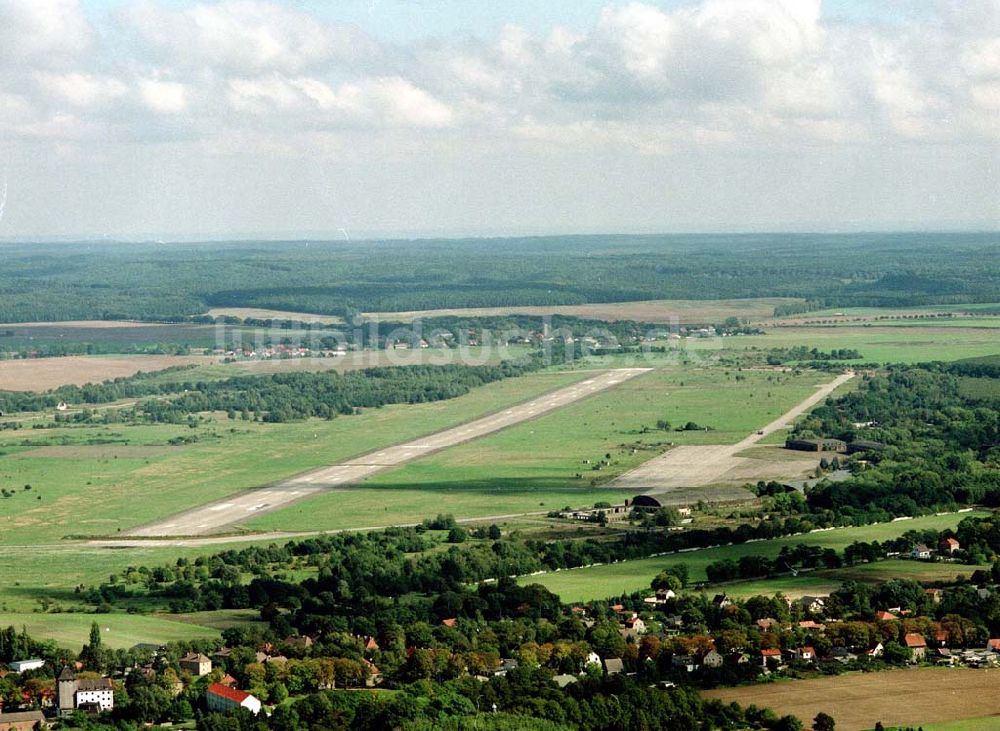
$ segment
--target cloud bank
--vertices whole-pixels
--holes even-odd
[[[490,34],[390,43],[360,29],[322,19],[277,2],[234,0],[180,4],[142,0],[115,10],[96,28],[78,0],[0,0],[0,139],[9,146],[44,143],[64,155],[112,156],[137,147],[171,145],[205,157],[259,154],[271,159],[349,159],[376,154],[382,163],[434,156],[439,161],[474,149],[458,167],[483,154],[537,156],[669,158],[676,155],[781,154],[804,150],[965,148],[972,155],[996,157],[1000,133],[1000,4],[992,0],[934,1],[932,12],[890,23],[827,20],[820,0],[703,0],[668,9],[644,2],[608,3],[584,33],[557,26],[533,33],[513,22]]]

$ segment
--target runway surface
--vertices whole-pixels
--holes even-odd
[[[610,388],[651,370],[647,368],[624,368],[600,372],[585,380],[556,390],[499,412],[405,443],[380,449],[353,459],[296,476],[277,484],[237,494],[221,500],[194,508],[166,519],[125,532],[120,535],[136,537],[197,536],[212,534],[262,514],[283,508],[292,503],[323,492],[356,484],[379,471],[398,466],[428,454],[472,440],[539,416]]]

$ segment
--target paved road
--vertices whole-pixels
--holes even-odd
[[[327,467],[308,472],[274,485],[253,490],[189,510],[161,521],[134,529],[123,534],[127,537],[196,536],[207,535],[322,492],[355,484],[380,471],[398,466],[426,455],[483,436],[536,417],[610,388],[651,370],[647,368],[624,368],[601,372],[583,381],[561,388],[505,410],[405,443],[385,448]]]
[[[701,487],[723,481],[728,473],[740,467],[746,460],[736,455],[778,430],[788,427],[800,416],[827,397],[837,388],[852,378],[855,374],[847,373],[822,386],[812,395],[766,426],[735,444],[699,446],[678,446],[621,476],[611,483],[610,487],[655,494],[685,487]]]

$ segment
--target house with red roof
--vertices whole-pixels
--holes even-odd
[[[944,539],[939,542],[939,552],[946,555],[951,555],[960,549],[960,542],[954,538],[950,537]]]
[[[915,632],[905,633],[904,640],[905,646],[911,650],[914,660],[917,661],[924,659],[926,652],[926,641],[923,635]]]
[[[241,707],[248,709],[255,715],[259,714],[262,706],[261,701],[251,694],[219,683],[212,683],[206,691],[206,701],[209,711],[227,713]]]
[[[766,670],[777,668],[781,665],[782,654],[780,648],[768,648],[760,650],[761,664],[763,669]]]

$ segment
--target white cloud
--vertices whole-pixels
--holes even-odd
[[[188,103],[188,95],[186,85],[176,82],[151,79],[143,79],[138,82],[142,100],[146,107],[158,114],[166,114],[170,115],[179,114],[186,110]]]
[[[80,7],[78,0],[0,0],[0,60],[17,63],[28,61],[45,66],[58,65],[90,48],[92,40],[92,31]]]
[[[143,2],[130,8],[127,14],[128,20],[147,43],[164,52],[179,65],[197,63],[239,71],[257,71],[274,70],[294,72],[332,60],[339,60],[372,50],[373,45],[359,33],[325,24],[311,16],[273,3],[253,0],[226,0],[216,4],[201,3],[179,11],[170,11],[150,2]]]
[[[47,93],[59,100],[81,108],[103,104],[125,95],[128,91],[128,86],[117,78],[76,72],[64,73],[39,72],[36,77],[39,86]]]

